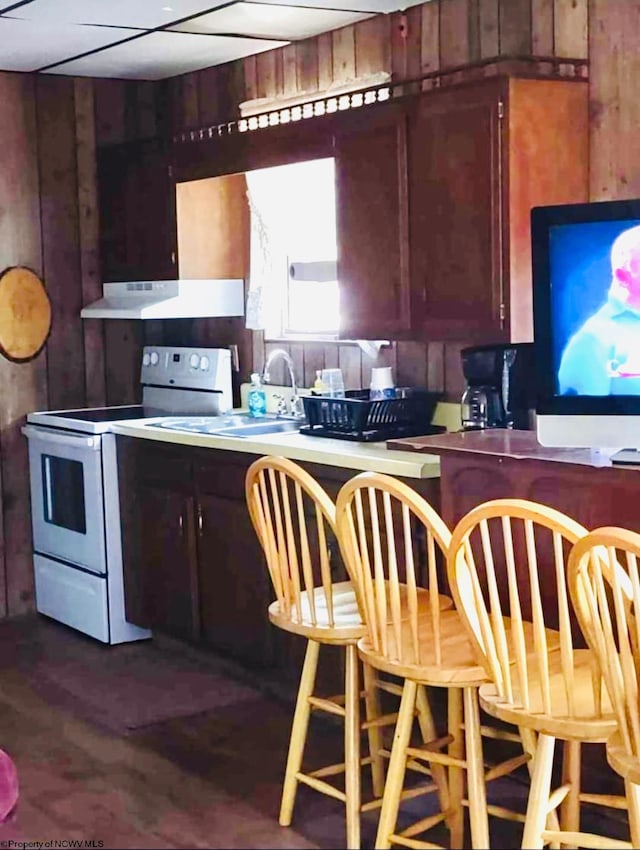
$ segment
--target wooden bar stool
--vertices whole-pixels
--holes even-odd
[[[416,837],[443,822],[449,827],[451,847],[464,847],[463,793],[465,769],[467,775],[472,846],[479,848],[489,847],[489,838],[477,688],[489,678],[476,659],[471,642],[456,610],[441,610],[438,571],[444,568],[444,556],[451,540],[448,528],[427,502],[406,484],[383,474],[363,473],[344,484],[336,501],[336,520],[341,551],[359,598],[368,633],[357,643],[361,659],[379,671],[403,678],[402,700],[391,753],[375,847],[388,848],[392,843],[410,847],[439,847]],[[436,792],[439,798],[439,811],[398,832],[397,819],[403,797]],[[435,729],[423,686],[446,688],[448,693],[448,733],[440,737]],[[431,775],[434,781],[403,791],[407,766]],[[418,707],[423,744],[411,745],[411,736],[416,707]],[[420,604],[418,595],[427,592],[429,605]]]
[[[335,534],[335,506],[321,486],[303,469],[286,458],[266,457],[253,462],[246,475],[246,499],[252,522],[263,550],[276,598],[269,608],[269,620],[278,627],[307,639],[307,648],[297,696],[284,781],[279,821],[284,827],[291,824],[297,788],[300,782],[342,801],[346,807],[347,848],[360,847],[361,792],[360,787],[360,699],[357,642],[365,632],[352,583],[347,581],[333,582],[330,549],[338,550]],[[343,717],[345,722],[345,763],[327,766],[312,772],[303,772],[302,763],[311,709],[321,710]],[[381,752],[380,726],[396,718],[380,718],[371,670],[364,664],[365,698],[370,755],[363,763],[371,763],[374,796],[381,797],[384,780],[384,764]],[[346,654],[344,695],[327,699],[313,694],[321,645],[343,645]],[[325,778],[345,773],[345,791],[341,790]]]
[[[598,672],[604,680],[617,722],[617,729],[606,742],[607,760],[612,769],[623,778],[629,818],[631,847],[640,847],[640,578],[638,563],[640,556],[640,534],[626,529],[606,527],[597,529],[580,539],[572,549],[568,563],[570,595],[584,635],[598,662]],[[621,846],[620,842],[603,842],[600,846]]]
[[[556,510],[527,500],[504,499],[487,502],[471,510],[454,528],[448,558],[449,583],[459,612],[492,681],[479,687],[480,706],[495,718],[518,726],[525,749],[531,754],[531,782],[522,842],[522,848],[542,847],[544,843],[602,847],[600,839],[580,833],[580,803],[586,801],[608,803],[608,799],[580,792],[581,744],[605,741],[617,726],[608,701],[593,678],[595,658],[589,649],[575,649],[575,637],[581,633],[573,621],[567,589],[566,564],[571,546],[588,532],[583,526]],[[564,743],[563,787],[551,793],[551,775],[556,738]],[[560,824],[555,810],[562,803]]]

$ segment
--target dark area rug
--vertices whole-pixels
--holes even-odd
[[[121,734],[175,718],[198,714],[259,697],[260,693],[250,686],[230,677],[222,664],[165,641],[148,641],[108,646],[74,633],[77,639],[70,643],[66,627],[35,616],[19,626],[15,623],[0,624],[0,669],[3,662],[18,666],[38,693],[50,703],[66,709],[85,719]],[[2,640],[4,629],[7,633],[11,629],[12,641]]]

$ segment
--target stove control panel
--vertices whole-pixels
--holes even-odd
[[[144,346],[141,370],[141,385],[148,385],[209,390],[220,390],[231,383],[231,353],[229,349],[198,348],[159,346]]]

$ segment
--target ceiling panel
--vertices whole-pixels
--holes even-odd
[[[137,30],[118,28],[108,28],[85,26],[69,26],[62,24],[19,20],[0,16],[0,68],[9,71],[30,72],[88,50],[92,50],[136,34]]]
[[[228,0],[32,0],[8,13],[15,17],[55,22],[97,24],[124,27],[157,28],[173,21],[204,12],[228,2]],[[0,10],[16,4],[0,0]]]
[[[239,2],[197,17],[168,28],[172,30],[196,33],[232,33],[290,40],[304,39],[330,30],[349,25],[365,18],[370,17],[372,13],[339,11],[324,9],[295,7],[272,4],[261,4],[249,2]]]
[[[300,0],[299,5],[326,9],[349,10],[357,12],[387,13],[403,9],[426,2],[431,2],[431,0]],[[271,3],[275,5],[297,5],[291,0],[250,0],[256,3]]]
[[[0,71],[44,71],[57,73],[156,80],[235,60],[348,25],[376,14],[402,9],[430,0],[236,0],[61,0],[0,0]]]
[[[50,73],[84,76],[155,80],[190,72],[268,50],[283,46],[289,42],[268,40],[187,34],[174,32],[153,32],[131,41],[105,49],[95,54],[69,61],[50,69]]]

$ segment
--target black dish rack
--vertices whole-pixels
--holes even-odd
[[[442,399],[442,394],[418,388],[406,387],[396,389],[396,397],[376,400],[369,400],[369,389],[346,391],[345,397],[302,396],[307,423],[299,429],[301,434],[357,441],[380,441],[394,438],[424,435],[444,432],[446,428],[430,424],[438,400]]]

